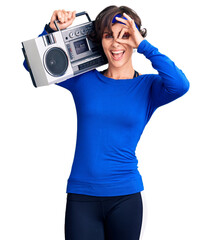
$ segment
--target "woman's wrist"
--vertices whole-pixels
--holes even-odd
[[[45,25],[45,29],[47,33],[52,33],[56,31],[50,27],[50,23]]]
[[[147,50],[149,45],[150,45],[148,41],[145,39],[143,39],[138,46],[137,51],[139,53],[143,54],[146,50],[146,48]]]

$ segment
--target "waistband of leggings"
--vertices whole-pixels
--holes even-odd
[[[122,198],[132,198],[141,197],[141,192],[137,192],[137,193],[130,194],[117,196],[94,196],[81,194],[75,193],[67,193],[67,199],[71,201],[99,201],[110,200],[114,200]]]

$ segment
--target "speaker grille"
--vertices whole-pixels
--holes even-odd
[[[68,67],[68,59],[66,54],[63,49],[56,47],[52,47],[54,48],[51,48],[46,52],[44,62],[45,60],[45,65],[47,70],[51,75],[56,77],[61,76],[65,73]]]

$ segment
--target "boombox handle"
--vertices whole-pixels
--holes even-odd
[[[88,16],[87,17],[89,22],[91,22],[91,20],[87,12],[83,11],[84,12],[76,13],[76,17],[84,15]],[[60,21],[56,20],[55,19],[54,23],[58,31],[60,31],[59,26],[56,24]]]

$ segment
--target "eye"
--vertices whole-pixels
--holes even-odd
[[[125,34],[121,37],[124,39],[128,39],[130,36],[130,34],[128,33],[123,33]]]
[[[104,38],[108,39],[113,38],[112,34],[108,33],[107,32],[104,36]]]

